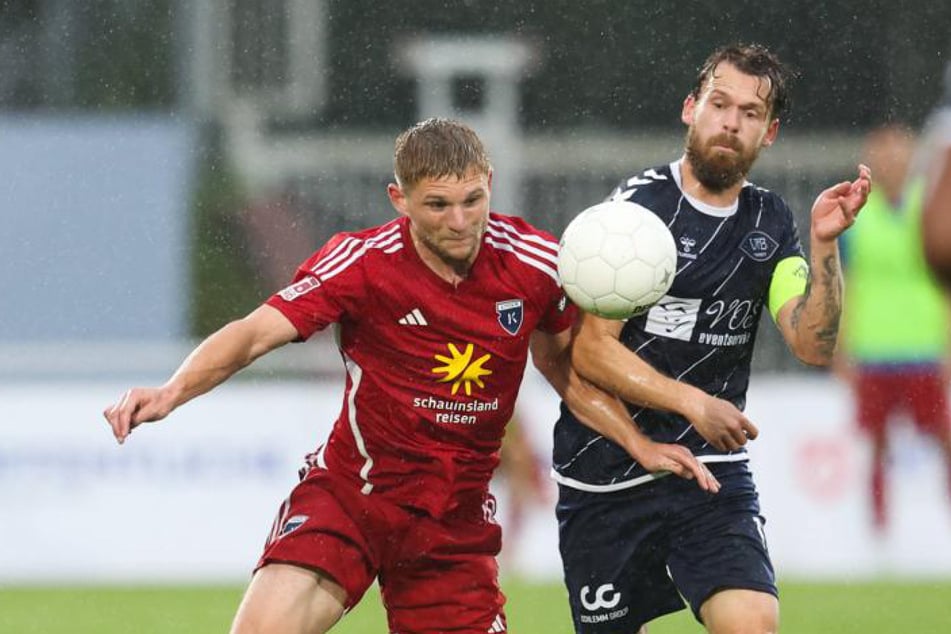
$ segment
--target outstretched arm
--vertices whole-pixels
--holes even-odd
[[[674,444],[656,443],[641,432],[632,421],[624,405],[615,397],[598,388],[578,375],[571,366],[571,333],[567,330],[554,336],[536,331],[532,337],[532,356],[535,365],[557,391],[571,411],[587,426],[624,448],[637,462],[650,472],[667,471],[687,479],[696,479],[698,486],[713,493],[719,490],[719,484],[707,468],[696,459],[685,447]]]
[[[831,364],[837,343],[842,303],[842,277],[837,238],[854,223],[856,216],[864,205],[871,189],[871,174],[868,167],[860,165],[857,180],[840,183],[822,192],[812,207],[810,238],[810,275],[805,294],[789,300],[777,313],[777,323],[784,338],[792,351],[804,363],[825,366]]]
[[[108,407],[103,413],[119,443],[123,443],[134,428],[143,423],[161,420],[177,407],[215,387],[262,355],[297,338],[298,334],[291,322],[275,308],[264,304],[244,318],[230,323],[208,337],[188,356],[170,379],[160,387],[139,387],[130,389],[114,404]]]
[[[663,375],[618,340],[623,322],[603,319],[584,313],[573,347],[573,365],[581,376],[629,403],[677,413],[685,417],[706,440],[721,451],[734,451],[759,434],[757,428],[741,411],[728,401],[711,396],[699,388]]]

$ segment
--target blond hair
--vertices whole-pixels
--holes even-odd
[[[454,176],[461,179],[474,170],[487,175],[492,167],[482,142],[472,129],[459,121],[442,118],[430,118],[416,124],[399,135],[395,142],[394,161],[394,173],[398,184],[401,188],[410,189],[424,179]]]

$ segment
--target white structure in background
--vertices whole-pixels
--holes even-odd
[[[196,114],[207,120],[217,119],[236,104],[249,106],[262,114],[292,116],[306,115],[320,110],[326,101],[327,55],[327,9],[325,0],[276,0],[268,2],[249,2],[240,0],[181,2],[185,22],[184,28],[189,34],[191,55],[183,60],[182,72],[189,78],[185,101]]]
[[[464,120],[478,132],[487,146],[495,171],[493,183],[492,208],[508,214],[518,214],[522,135],[518,120],[519,104],[519,83],[533,65],[534,57],[532,50],[526,42],[512,37],[492,36],[475,37],[443,35],[413,40],[400,51],[404,68],[416,78],[418,119],[436,116]],[[476,98],[469,104],[458,95],[459,83],[468,81],[476,84]]]

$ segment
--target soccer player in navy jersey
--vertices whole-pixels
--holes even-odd
[[[495,501],[487,489],[529,356],[577,415],[611,437],[628,439],[631,452],[652,470],[670,470],[711,492],[720,485],[683,446],[659,443],[631,432],[622,403],[577,378],[570,370],[569,344],[576,311],[563,297],[556,274],[556,239],[518,218],[489,212],[492,172],[482,142],[468,126],[447,119],[430,119],[410,128],[397,138],[394,158],[396,181],[387,188],[398,218],[379,227],[337,235],[301,265],[292,283],[244,318],[228,324],[199,345],[163,387],[131,389],[103,413],[121,444],[139,424],[162,419],[178,406],[216,386],[268,351],[337,323],[346,380],[341,411],[328,439],[309,457],[301,481],[281,507],[232,628],[233,633],[311,634],[327,631],[378,579],[392,632],[505,632],[506,627],[496,562],[502,532],[494,520]]]
[[[743,413],[756,331],[762,310],[767,308],[793,353],[806,364],[828,365],[836,345],[842,288],[836,238],[852,224],[871,188],[870,172],[860,165],[856,180],[837,184],[818,195],[811,213],[811,260],[806,262],[791,211],[781,197],[745,180],[760,151],[775,142],[787,96],[787,73],[774,55],[759,45],[717,49],[703,64],[695,86],[683,103],[681,119],[688,127],[684,155],[673,163],[652,168],[624,180],[610,197],[635,202],[653,211],[669,226],[678,248],[678,269],[669,293],[645,314],[618,322],[584,314],[571,354],[577,373],[625,401],[635,426],[659,443],[680,443],[711,469],[721,485],[719,493],[684,487],[681,480],[654,473],[613,442],[582,424],[565,406],[555,429],[554,476],[559,485],[560,547],[576,632],[644,632],[648,621],[684,607],[683,598],[709,632],[775,632],[778,627],[777,591],[745,445],[759,432]]]

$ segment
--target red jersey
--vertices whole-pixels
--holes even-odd
[[[571,326],[575,313],[561,291],[556,272],[557,241],[519,218],[491,213],[481,247],[467,278],[455,286],[440,278],[421,260],[410,237],[408,219],[401,217],[382,226],[357,232],[338,234],[300,266],[293,283],[267,300],[294,324],[302,340],[333,323],[339,324],[339,346],[346,368],[346,383],[341,412],[326,443],[315,453],[311,463],[348,478],[366,494],[382,494],[399,504],[420,508],[438,517],[460,498],[475,494],[480,501],[496,464],[505,424],[510,420],[528,356],[530,334],[536,329],[555,334]]]

